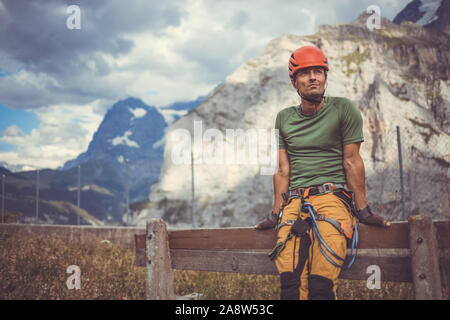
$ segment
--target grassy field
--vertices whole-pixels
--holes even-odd
[[[145,268],[135,267],[135,250],[125,249],[99,242],[91,245],[81,245],[66,243],[61,240],[42,237],[17,238],[12,236],[0,235],[0,299],[89,299],[145,299]],[[278,276],[255,275],[209,272],[186,271],[174,270],[175,291],[177,295],[186,295],[194,292],[201,293],[203,299],[233,299],[254,300],[279,299],[280,287]],[[339,280],[338,299],[348,300],[363,299],[414,299],[412,283],[382,283],[381,289],[369,290],[364,281]],[[81,273],[81,288],[69,290],[65,282],[72,275],[66,272],[70,265],[79,266]]]

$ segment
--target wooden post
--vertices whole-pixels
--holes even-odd
[[[162,219],[152,219],[147,222],[146,233],[146,267],[147,271],[146,288],[146,300],[170,300],[175,298],[173,282],[173,275],[169,247],[168,234],[166,225]]]
[[[416,300],[438,300],[442,299],[442,288],[439,265],[439,256],[437,247],[436,230],[430,217],[422,215],[408,217],[409,225],[409,234],[411,257],[412,274]]]

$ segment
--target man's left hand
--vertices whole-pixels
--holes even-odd
[[[390,228],[390,223],[378,215],[374,214],[373,214],[359,221],[364,224],[371,225],[388,228],[389,226]]]
[[[372,213],[372,212],[369,206],[367,206],[367,207],[359,211],[357,211],[357,216],[360,222],[364,224],[377,226],[382,227],[386,227],[384,228],[390,227],[390,223],[388,222],[380,216]]]

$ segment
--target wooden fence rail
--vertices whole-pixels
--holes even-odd
[[[274,230],[259,231],[249,228],[192,229],[186,230],[168,230],[162,219],[152,219],[147,222],[146,234],[135,235],[137,265],[147,267],[147,280],[146,287],[147,299],[174,299],[172,269],[226,272],[257,274],[278,274],[274,263],[269,259],[267,254],[273,247],[276,241],[276,234]],[[366,280],[369,276],[366,268],[375,265],[381,269],[381,281],[413,282],[416,299],[442,299],[442,286],[450,283],[450,237],[449,228],[450,220],[432,221],[428,216],[418,215],[409,217],[408,222],[392,222],[390,228],[386,229],[363,225],[359,226],[359,244],[358,255],[351,269],[342,271],[340,275],[341,279]]]

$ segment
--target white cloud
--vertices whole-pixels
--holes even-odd
[[[15,145],[18,149],[13,152],[0,152],[0,159],[10,164],[19,164],[26,165],[36,168],[56,168],[63,165],[65,161],[75,158],[87,149],[89,143],[103,118],[103,114],[100,114],[95,111],[101,106],[100,100],[93,103],[79,106],[75,105],[56,105],[32,110],[37,116],[40,122],[39,128],[35,128],[28,134],[24,134],[20,128],[12,126],[3,131],[0,137],[0,141]]]
[[[97,4],[86,4],[81,6],[84,23],[79,33],[56,27],[66,16],[64,5],[56,1],[34,4],[33,10],[8,5],[4,19],[22,18],[35,19],[29,23],[47,31],[39,37],[25,38],[37,32],[26,25],[16,28],[22,44],[4,46],[11,59],[0,57],[2,63],[24,65],[23,71],[0,82],[0,96],[4,97],[2,103],[13,107],[30,108],[63,103],[84,104],[97,99],[119,100],[131,95],[142,99],[147,103],[155,105],[165,105],[178,100],[190,100],[207,93],[240,65],[250,58],[260,54],[268,42],[284,33],[301,34],[315,33],[319,24],[330,24],[352,21],[371,4],[379,5],[383,16],[393,17],[409,0],[368,0],[356,1],[342,0],[314,1],[300,0],[220,1],[196,0],[129,2],[114,1]],[[38,13],[44,15],[44,19],[35,17]]]
[[[0,141],[11,144],[15,144],[22,139],[25,134],[24,133],[21,128],[15,125],[12,125],[2,132],[2,136],[0,139]]]
[[[9,70],[16,70],[17,66],[25,66],[21,72],[2,79],[0,86],[1,103],[18,108],[34,108],[41,124],[29,134],[25,134],[18,128],[11,127],[3,132],[0,141],[17,145],[17,152],[0,152],[0,159],[13,164],[27,164],[42,167],[55,168],[85,151],[107,108],[118,100],[131,96],[139,98],[149,105],[164,106],[176,101],[187,101],[206,94],[249,58],[260,55],[268,42],[284,33],[309,34],[316,32],[318,25],[352,21],[371,4],[380,5],[382,15],[392,19],[410,0],[315,1],[297,0],[275,1],[265,0],[248,2],[233,0],[228,1],[180,0],[167,4],[160,2],[110,2],[82,6],[82,16],[97,18],[82,22],[82,32],[89,32],[89,38],[84,34],[64,30],[56,32],[60,19],[57,12],[50,12],[54,2],[49,2],[39,11],[40,2],[35,3],[33,9],[16,10],[16,16],[32,18],[39,12],[48,18],[37,18],[24,26],[15,46],[6,43],[0,50],[0,65]],[[6,31],[7,21],[14,21],[14,15],[3,16],[0,9],[0,25],[5,35],[12,34]],[[35,24],[34,28],[49,31],[42,33],[42,39],[48,39],[48,44],[39,42],[40,37],[26,38],[36,33],[28,25]],[[132,141],[125,135],[114,142],[136,147],[136,142]],[[143,116],[143,111],[136,108],[133,112],[135,117]],[[168,122],[172,121],[174,114],[163,114]],[[147,18],[143,10],[151,15],[154,19]]]
[[[114,70],[107,78],[121,79],[128,95],[140,97],[147,103],[153,105],[166,105],[174,101],[193,99],[210,91],[228,75],[251,57],[261,54],[264,46],[273,38],[281,36],[283,32],[306,33],[314,32],[316,21],[315,15],[300,4],[282,6],[279,2],[269,1],[254,3],[226,1],[222,2],[200,1],[187,1],[183,9],[188,13],[182,16],[180,25],[170,26],[160,33],[150,31],[125,35],[126,39],[133,41],[135,45],[128,54],[119,57],[109,66]]]

